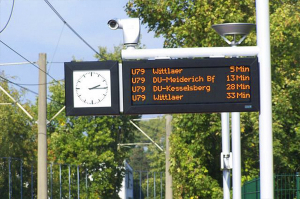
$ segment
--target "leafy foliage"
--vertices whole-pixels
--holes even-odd
[[[20,182],[20,171],[21,163],[23,166],[23,192],[26,197],[30,197],[30,187],[25,186],[26,183],[30,183],[31,179],[30,172],[32,163],[36,161],[36,150],[37,146],[36,131],[37,131],[36,127],[27,115],[0,89],[0,103],[13,103],[11,104],[0,105],[0,191],[0,198],[8,198],[9,190],[9,163],[11,166],[11,177],[13,182]],[[7,82],[0,80],[0,86],[14,98],[17,102],[21,101],[23,93],[9,86]],[[14,194],[15,193],[14,197],[19,197],[20,191],[20,186],[15,186],[11,188]],[[26,110],[30,112],[30,104],[22,104]],[[5,73],[0,73],[1,77],[5,77]],[[10,159],[3,157],[11,157]]]

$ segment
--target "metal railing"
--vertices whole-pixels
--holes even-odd
[[[297,172],[296,174],[276,174],[274,178],[274,198],[277,199],[300,199],[300,173]],[[255,178],[250,181],[246,182],[245,182],[242,188],[242,198],[245,199],[260,199],[260,180],[259,178]]]
[[[158,172],[138,171],[134,171],[134,195],[134,199],[164,199],[165,197],[165,173],[163,172]]]
[[[24,162],[22,159],[9,157],[0,157],[0,198],[6,198],[11,199],[16,198],[37,199],[37,179],[36,164]],[[56,198],[63,199],[70,198],[68,199],[81,198],[88,198],[89,196],[88,187],[89,189],[88,178],[88,170],[78,165],[65,164],[49,163],[48,166],[48,197],[51,199]]]
[[[37,174],[36,163],[29,163],[18,158],[6,157],[0,157],[0,198],[14,199],[18,198],[23,199],[37,199]],[[89,189],[91,185],[89,171],[84,167],[79,165],[48,163],[48,197],[51,199],[75,199],[84,198],[88,199],[90,195],[90,191]],[[133,199],[165,199],[165,179],[164,172],[133,171]]]

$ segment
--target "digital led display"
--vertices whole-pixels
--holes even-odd
[[[196,59],[190,60],[186,59],[174,60],[163,60],[123,61],[123,81],[124,103],[124,114],[151,114],[174,113],[191,113],[214,112],[240,112],[259,111],[259,71],[257,58],[210,58],[208,59]]]

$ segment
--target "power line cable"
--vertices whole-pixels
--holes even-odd
[[[11,47],[5,43],[1,40],[0,41],[0,42],[12,51],[28,62],[39,70],[46,74],[47,75],[51,78],[56,82],[58,82],[57,80],[48,73],[45,71],[41,69],[36,65],[32,62],[27,59]]]
[[[66,24],[67,27],[80,39],[92,50],[97,54],[100,56],[101,56],[95,49],[76,32],[66,21],[53,6],[48,0],[44,0],[47,4],[52,10],[61,20],[64,24]]]
[[[51,62],[50,63],[47,73],[48,72],[49,74],[53,61],[56,54],[56,52],[58,48],[59,43],[61,39],[62,34],[65,26],[65,24],[63,24],[62,30],[61,30],[59,38],[54,51]]]
[[[34,83],[36,84],[32,83],[33,84],[29,83],[16,83],[16,84],[24,86],[33,86],[46,85],[51,85],[55,83],[52,82],[48,82],[50,83],[44,83],[40,84]],[[64,81],[62,80],[57,80],[60,81]]]
[[[1,76],[0,77],[0,78],[7,82],[17,86],[36,95],[38,95],[38,93],[29,89],[25,87],[20,85],[20,84],[13,82],[9,80],[8,79]],[[62,103],[56,101],[51,98],[47,97],[47,99],[60,105],[63,105],[64,107],[64,104],[60,104]]]
[[[0,32],[1,33],[5,30],[9,23],[11,19],[13,12],[14,8],[15,0],[13,0],[12,6],[9,18],[7,22],[3,28]]]

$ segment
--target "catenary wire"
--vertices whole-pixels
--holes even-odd
[[[61,39],[62,35],[65,25],[64,23],[62,29],[63,30],[61,30],[59,38],[54,51],[51,62],[50,63],[49,67],[47,72],[49,73],[53,62],[55,56],[58,48],[59,43]]]
[[[93,47],[78,34],[66,21],[53,6],[48,0],[44,0],[45,2],[52,10],[61,20],[76,36],[80,39],[92,50],[97,54],[100,56],[101,56]]]
[[[45,71],[41,69],[36,65],[32,62],[30,61],[15,50],[11,47],[5,43],[1,40],[0,41],[0,42],[12,51],[28,62],[35,67],[47,75],[56,82],[58,82],[57,80],[48,73]]]
[[[34,83],[36,84],[32,83],[18,83],[14,82],[17,84],[23,86],[33,86],[46,85],[50,85],[54,84],[54,82],[42,83],[43,84]],[[64,79],[60,80],[57,81],[64,81]]]
[[[13,0],[12,5],[12,6],[9,18],[7,22],[3,28],[4,29],[0,30],[0,34],[5,30],[9,23],[11,19],[13,12],[14,8],[15,0]]]
[[[13,82],[9,80],[8,79],[1,76],[0,77],[0,78],[9,83],[17,86],[36,95],[38,95],[38,93],[29,89],[25,87],[20,85],[20,84]],[[64,104],[61,104],[61,103],[54,100],[52,98],[46,97],[47,99],[60,105],[63,105],[64,107]]]

